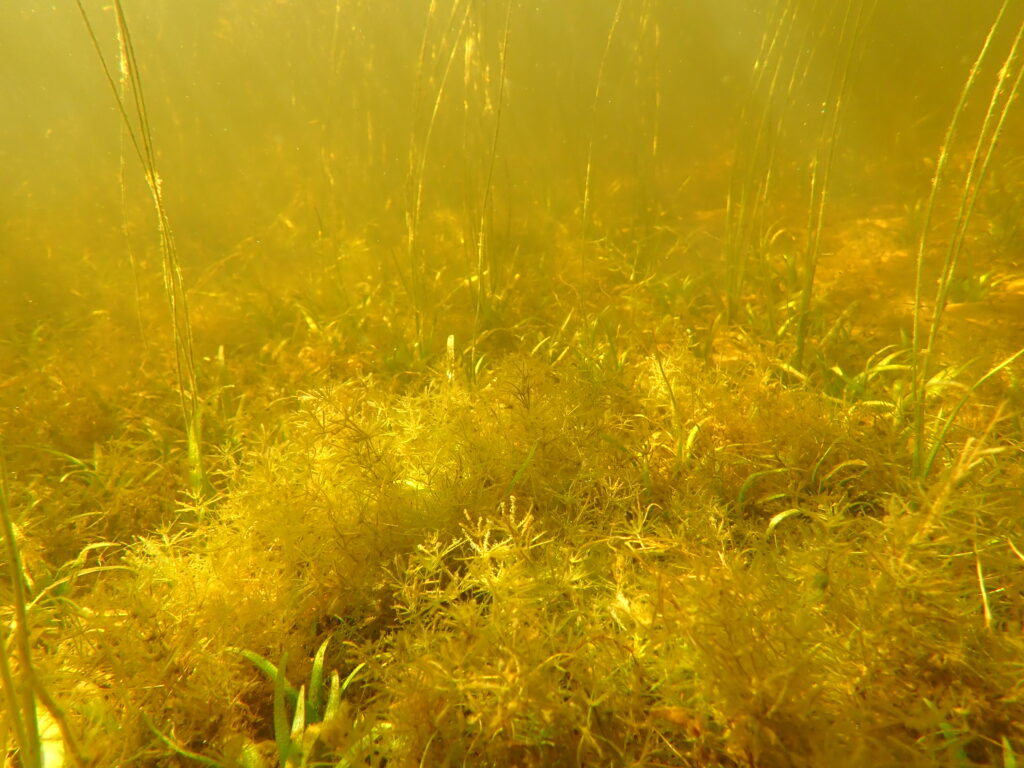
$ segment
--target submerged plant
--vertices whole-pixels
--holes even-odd
[[[122,89],[119,90],[103,55],[100,45],[81,0],[75,0],[116,101],[123,123],[142,168],[155,211],[162,261],[164,287],[173,333],[178,391],[185,428],[191,495],[200,503],[211,491],[204,464],[202,436],[202,406],[197,379],[193,335],[187,293],[184,283],[176,242],[165,203],[162,178],[157,167],[157,156],[142,86],[140,72],[122,3],[116,0],[113,5],[117,27]],[[130,93],[131,103],[125,103],[124,92]]]
[[[439,766],[708,766],[1015,765],[1024,745],[1020,629],[1024,616],[1021,352],[956,348],[942,338],[956,313],[930,315],[923,285],[934,275],[948,300],[976,296],[994,347],[1014,341],[1012,254],[993,254],[966,229],[998,144],[1007,141],[1023,51],[1009,1],[964,99],[1000,64],[1004,66],[978,115],[983,141],[944,148],[935,171],[944,190],[961,164],[969,191],[950,206],[950,233],[977,262],[927,265],[899,243],[900,212],[921,170],[865,153],[862,119],[888,91],[866,82],[869,100],[852,101],[888,20],[907,10],[897,3],[766,0],[754,14],[723,4],[427,0],[400,10],[371,0],[322,4],[226,3],[140,18],[130,34],[122,2],[111,6],[122,77],[110,78],[129,150],[134,139],[155,210],[171,325],[140,312],[151,351],[166,346],[130,377],[136,318],[119,310],[134,281],[121,259],[116,208],[92,225],[117,246],[90,254],[95,274],[77,260],[89,238],[75,231],[53,245],[77,256],[58,294],[89,296],[56,320],[17,316],[0,340],[0,452],[4,556],[0,557],[0,752],[11,766],[196,764],[215,768]],[[210,171],[180,185],[183,218],[214,212],[177,253],[158,168],[185,180],[195,157],[210,158]],[[690,120],[737,142],[732,164],[685,132]],[[147,111],[136,54],[152,44],[147,93],[189,93]],[[934,242],[947,207],[934,199],[923,231]],[[28,215],[3,230],[5,239],[48,223]],[[718,22],[716,42],[688,60],[689,46]],[[217,480],[217,504],[200,494],[199,469]],[[201,125],[219,119],[229,140],[213,145]],[[179,254],[204,271],[188,292]],[[193,469],[191,501],[179,495],[181,464]],[[879,200],[879,177],[893,178],[899,199]],[[159,58],[165,40],[177,42],[175,67]],[[240,148],[237,166],[215,156]]]
[[[28,599],[25,574],[7,488],[7,468],[0,457],[0,523],[4,545],[4,557],[12,604],[10,625],[5,616],[0,616],[0,675],[6,706],[6,715],[0,715],[0,754],[8,754],[8,727],[13,735],[14,748],[22,768],[47,768],[70,761],[77,766],[85,765],[78,741],[70,727],[64,710],[51,695],[38,676],[33,655],[33,632],[29,614],[31,603]]]
[[[273,712],[274,739],[281,768],[293,763],[302,766],[320,764],[315,755],[319,743],[322,751],[340,742],[339,736],[346,735],[353,725],[351,717],[342,708],[342,696],[365,666],[359,663],[342,682],[336,669],[331,671],[327,686],[324,677],[324,660],[330,637],[319,646],[314,658],[308,685],[304,684],[297,690],[289,683],[285,675],[287,655],[283,656],[279,665],[275,666],[269,660],[250,651],[229,648],[254,664],[274,683]],[[379,732],[372,731],[348,745],[343,754],[333,756],[329,762],[337,768],[350,768],[356,759],[371,747]],[[262,764],[253,762],[252,768]],[[293,715],[289,719],[289,707]]]
[[[972,96],[983,67],[989,63],[994,39],[1007,18],[1010,1],[1004,0],[969,71],[937,157],[933,179],[916,253],[913,342],[915,421],[914,473],[928,475],[932,462],[926,459],[926,387],[932,373],[938,337],[947,303],[957,285],[956,274],[969,225],[1001,134],[1024,77],[1024,23],[1019,27],[996,77],[996,82],[974,145],[969,165],[962,182],[959,202],[954,220],[954,231],[948,242],[932,307],[931,318],[925,333],[922,320],[924,268],[939,191],[947,182],[947,171],[954,143],[965,119],[968,100]]]

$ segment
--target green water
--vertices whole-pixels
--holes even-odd
[[[3,504],[0,748],[9,765],[422,766],[1015,766],[1024,749],[1020,670],[1024,377],[1024,4],[1017,0],[174,0],[8,1],[0,7],[0,470]]]

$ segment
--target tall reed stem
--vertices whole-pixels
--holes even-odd
[[[121,0],[114,0],[113,7],[115,14],[119,52],[119,65],[131,99],[131,115],[107,63],[94,30],[81,1],[75,0],[80,12],[118,107],[124,125],[143,170],[156,215],[165,291],[170,315],[175,349],[175,365],[179,398],[186,429],[190,486],[193,497],[199,500],[209,495],[210,487],[205,471],[202,447],[201,404],[198,392],[193,338],[186,292],[175,240],[163,196],[162,179],[157,168],[155,147],[141,83],[141,78],[132,40]]]
[[[998,79],[977,139],[970,166],[966,174],[953,234],[947,248],[927,335],[923,333],[922,324],[924,267],[939,191],[944,184],[953,146],[964,118],[969,97],[974,90],[981,70],[989,56],[993,41],[1012,0],[1004,0],[970,69],[940,148],[917,247],[912,338],[913,407],[914,411],[913,427],[914,433],[913,470],[915,477],[923,479],[933,465],[934,457],[924,460],[927,451],[925,431],[928,385],[933,373],[934,351],[949,291],[964,242],[967,226],[1010,106],[1017,94],[1024,69],[1018,62],[1024,25],[1019,28],[1006,60],[998,75]],[[1015,66],[1017,71],[1015,76],[1010,76]]]

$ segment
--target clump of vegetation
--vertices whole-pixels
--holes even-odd
[[[915,221],[886,218],[880,202],[836,193],[849,100],[872,27],[874,4],[851,0],[820,15],[811,4],[779,3],[767,21],[732,165],[709,152],[690,162],[708,190],[671,191],[660,168],[685,159],[665,148],[663,55],[679,19],[655,4],[602,4],[588,35],[560,41],[594,69],[588,83],[557,56],[541,71],[517,58],[528,37],[573,17],[570,2],[541,19],[527,4],[424,3],[419,29],[378,26],[379,4],[347,0],[315,19],[281,17],[280,4],[259,4],[253,30],[225,3],[217,37],[254,45],[276,23],[291,45],[323,32],[329,99],[313,100],[301,65],[286,57],[297,94],[325,109],[311,138],[315,159],[271,155],[255,175],[272,215],[217,250],[246,216],[224,199],[225,230],[204,235],[203,211],[174,192],[174,163],[163,164],[145,50],[133,18],[114,2],[115,51],[95,29],[91,42],[107,64],[120,119],[139,150],[141,181],[122,163],[120,213],[95,220],[106,249],[34,294],[30,278],[9,274],[22,303],[4,322],[0,392],[0,645],[0,749],[11,766],[199,765],[233,768],[304,766],[1013,766],[1024,749],[1024,566],[1024,409],[1019,290],[1008,222],[1022,200],[981,196],[989,169],[1009,198],[1020,192],[995,148],[1013,108],[1023,64],[1008,2],[982,30],[929,187],[908,180],[902,211],[927,198]],[[577,184],[544,175],[539,136],[557,107],[538,95],[529,114],[516,100],[539,81],[576,108]],[[814,124],[803,166],[790,144],[801,113],[772,121],[824,55],[801,44],[814,25],[829,25],[838,53],[817,88],[829,113]],[[344,99],[338,84],[348,69],[366,77],[389,66],[373,99],[359,77]],[[640,116],[631,131],[603,111],[609,99]],[[273,195],[278,178],[306,179],[291,200]],[[221,190],[219,178],[195,175],[195,193]],[[57,251],[73,249],[84,231],[70,226]],[[984,82],[995,86],[978,113],[970,108]],[[365,144],[358,160],[337,150]],[[638,166],[621,166],[624,146]]]

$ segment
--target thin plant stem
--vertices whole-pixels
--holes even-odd
[[[417,344],[422,341],[422,301],[420,293],[421,271],[418,237],[422,210],[425,181],[425,171],[433,134],[457,51],[459,41],[463,39],[471,8],[469,3],[456,2],[452,8],[448,23],[448,31],[454,30],[459,9],[463,10],[462,17],[458,24],[458,30],[451,43],[441,79],[434,98],[424,137],[418,149],[415,137],[420,98],[415,99],[413,121],[413,140],[410,144],[410,165],[411,203],[406,215],[407,239],[407,255],[410,271],[407,288],[413,303]],[[430,22],[436,12],[436,2],[432,0],[429,8],[421,45],[418,67],[417,90],[424,77],[427,47],[430,31]]]
[[[199,400],[193,339],[187,297],[174,237],[163,196],[162,179],[157,168],[155,147],[144,98],[139,69],[122,2],[116,0],[113,5],[117,27],[120,68],[131,92],[134,121],[130,118],[125,102],[103,54],[96,35],[81,0],[75,0],[77,4],[132,143],[143,169],[156,214],[162,261],[165,291],[172,323],[179,399],[185,423],[188,446],[188,459],[191,490],[194,497],[200,499],[208,495],[209,487],[203,464],[201,424],[201,408]]]
[[[28,620],[28,604],[25,591],[25,572],[16,536],[6,483],[7,474],[4,462],[0,458],[0,524],[4,541],[8,575],[11,586],[14,617],[13,641],[19,664],[20,682],[15,680],[9,661],[14,654],[9,653],[6,629],[0,621],[0,673],[20,750],[19,761],[26,768],[44,768],[42,742],[37,713],[37,703],[41,703],[56,724],[75,765],[84,765],[78,742],[68,725],[66,715],[46,690],[36,675],[31,650],[31,636]]]
[[[42,765],[39,725],[36,712],[36,700],[34,687],[31,683],[32,663],[26,605],[23,567],[8,499],[6,483],[6,468],[0,462],[0,511],[7,566],[7,574],[11,587],[14,616],[12,638],[15,653],[9,653],[5,622],[0,622],[0,670],[20,752],[20,762],[27,768],[35,768]],[[9,660],[17,656],[21,677],[20,681],[16,680]]]
[[[927,347],[922,347],[921,319],[923,292],[924,263],[928,246],[932,220],[936,207],[939,190],[943,183],[953,144],[959,129],[969,96],[973,89],[982,65],[987,57],[993,40],[1011,0],[1004,0],[969,71],[943,140],[936,162],[935,172],[925,210],[916,256],[912,336],[912,361],[914,429],[913,470],[915,476],[920,477],[923,469],[925,406],[927,384],[930,377],[932,331],[937,328],[934,316],[928,335]]]
[[[921,471],[921,479],[925,478],[930,474],[941,448],[945,443],[948,434],[958,414],[977,390],[994,376],[1024,356],[1024,349],[1021,349],[992,368],[972,385],[952,409],[949,414],[944,420],[929,452]]]
[[[588,141],[581,213],[580,266],[585,265],[591,197],[592,175],[597,111],[604,77],[604,71],[616,30],[620,21],[623,4],[623,0],[618,0],[599,66],[595,85],[594,96],[591,106],[590,123],[590,132]]]
[[[858,50],[864,27],[874,8],[874,2],[866,14],[864,3],[858,0],[855,20],[850,31],[854,2],[848,3],[840,32],[839,51],[832,72],[827,100],[828,118],[820,134],[811,174],[811,201],[808,212],[808,233],[799,303],[795,348],[792,366],[798,370],[802,369],[817,264],[820,257],[820,249],[830,177],[835,156],[844,96],[847,89],[853,61]]]
[[[1018,61],[1022,40],[1024,36],[1024,23],[1018,29],[1013,45],[1001,69],[982,124],[967,173],[955,222],[955,230],[948,247],[937,291],[934,310],[925,351],[927,371],[948,298],[949,289],[956,271],[963,248],[967,230],[1010,108],[1018,92],[1024,68]],[[1007,91],[1007,82],[1012,78],[1013,83]]]
[[[726,203],[725,259],[726,263],[726,318],[730,323],[737,316],[745,280],[746,264],[754,231],[766,204],[777,142],[778,129],[772,118],[774,102],[794,25],[796,8],[794,0],[778,0],[773,11],[774,22],[767,26],[754,67],[754,78],[740,113],[734,160],[731,167]],[[790,91],[797,76],[795,67],[790,79]]]
[[[474,331],[472,339],[471,370],[475,370],[476,360],[476,343],[482,307],[485,298],[489,299],[485,276],[484,261],[487,250],[487,225],[493,197],[493,177],[502,117],[511,17],[514,0],[508,0],[500,58],[498,93],[495,108],[494,126],[485,180],[483,202],[481,208],[477,242],[477,297],[474,319]],[[490,268],[490,272],[493,278],[494,269]]]

